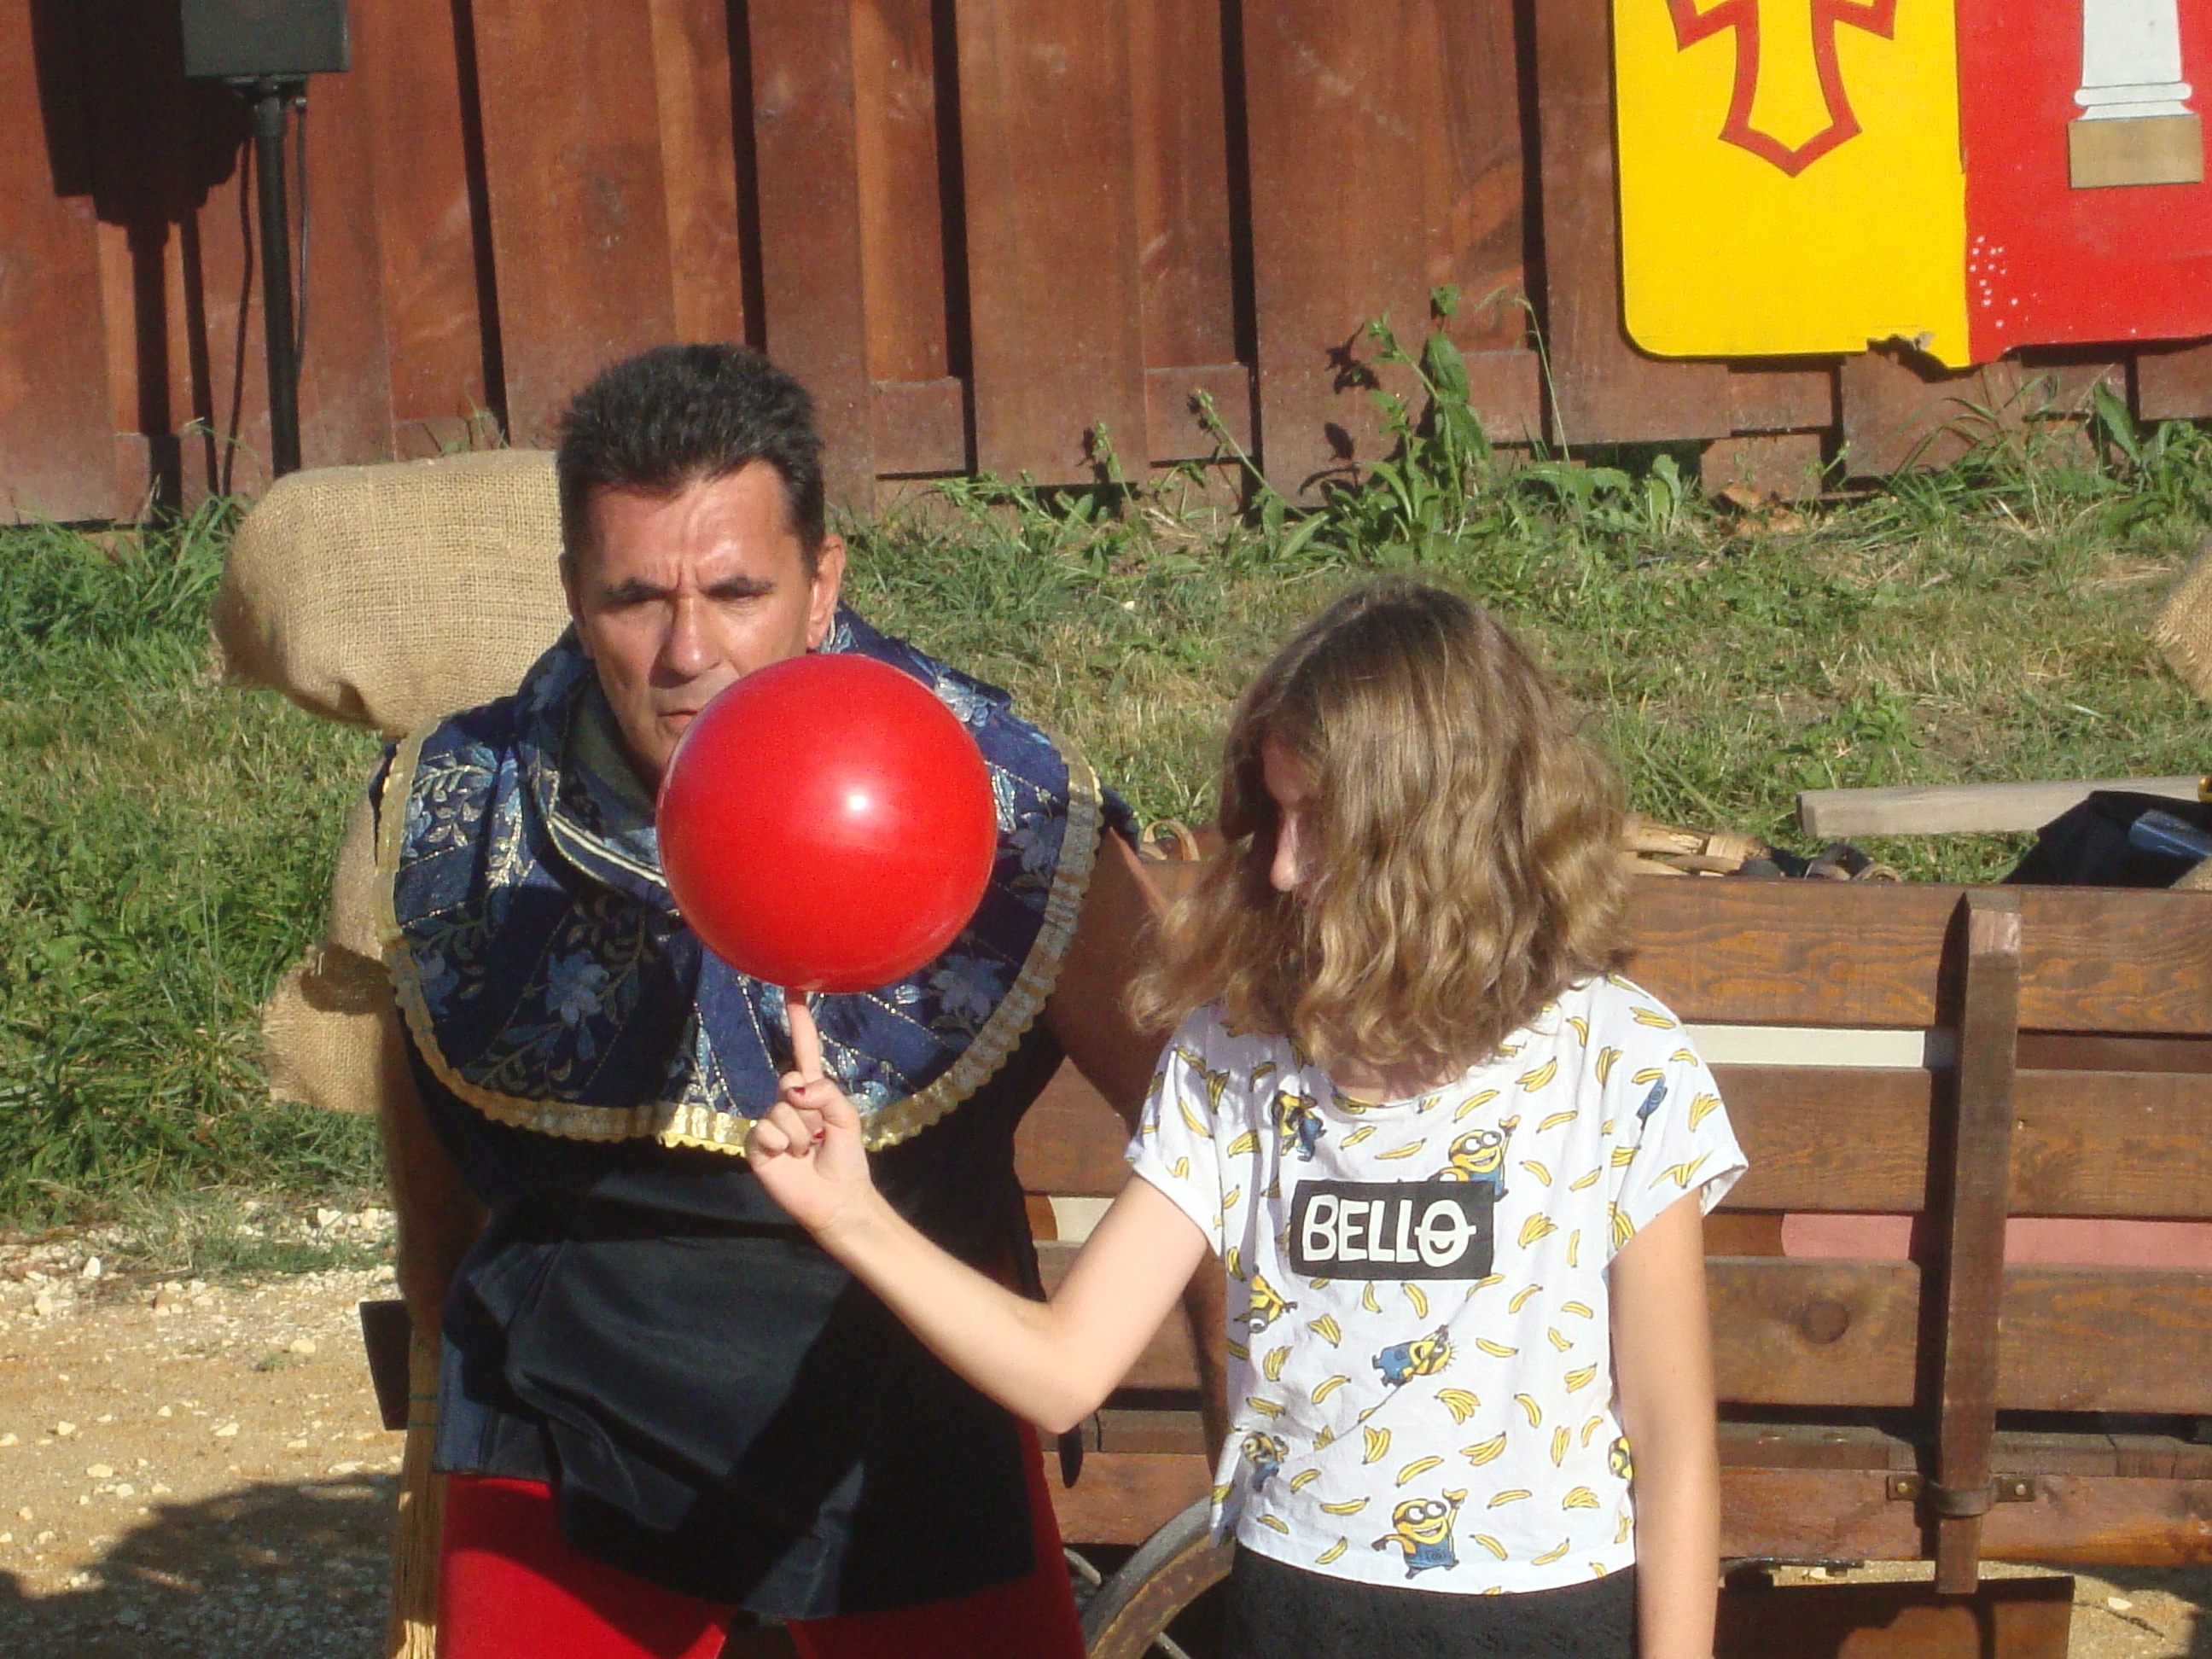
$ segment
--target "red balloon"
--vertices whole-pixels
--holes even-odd
[[[747,675],[712,700],[682,736],[667,768],[656,812],[662,870],[679,911],[707,946],[744,974],[794,990],[844,993],[875,988],[906,975],[941,952],[966,925],[983,895],[997,848],[996,810],[987,766],[966,726],[933,693],[909,676],[870,658],[842,653],[791,658]]]

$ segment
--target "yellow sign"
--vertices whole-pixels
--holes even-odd
[[[1625,324],[1636,344],[1658,356],[1714,356],[1858,352],[1872,342],[1900,337],[1948,365],[1969,363],[1965,204],[1953,0],[1613,0]]]

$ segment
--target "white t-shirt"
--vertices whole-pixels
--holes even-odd
[[[1212,1005],[1187,1018],[1164,1059],[1129,1156],[1135,1171],[1193,1217],[1229,1271],[1231,1431],[1213,1487],[1216,1533],[1286,1564],[1361,1582],[1472,1593],[1538,1590],[1606,1575],[1633,1561],[1629,1450],[1618,1420],[1608,1336],[1607,1262],[1624,1242],[1688,1192],[1710,1211],[1746,1167],[1711,1076],[1669,1012],[1631,981],[1613,975],[1575,986],[1481,1065],[1419,1099],[1368,1105],[1347,1099],[1283,1036],[1232,1031]]]

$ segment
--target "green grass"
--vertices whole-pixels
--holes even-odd
[[[20,1225],[95,1211],[127,1197],[218,1184],[335,1192],[375,1181],[374,1129],[359,1121],[269,1103],[257,1069],[256,1008],[279,972],[318,930],[338,820],[375,754],[366,735],[318,721],[273,698],[228,691],[210,682],[206,624],[228,520],[216,512],[161,533],[118,535],[108,547],[48,528],[0,532],[0,1218]]]
[[[1224,708],[1283,634],[1345,584],[1378,567],[1431,570],[1472,590],[1512,624],[1577,696],[1622,767],[1635,807],[1665,822],[1752,831],[1806,850],[1793,825],[1799,789],[1915,783],[2179,774],[2212,769],[2205,707],[2166,670],[2143,634],[2152,611],[2212,520],[2212,432],[2179,423],[2137,434],[2114,405],[2100,405],[2094,423],[2034,421],[2023,434],[1971,410],[1960,414],[1978,447],[1957,465],[1802,508],[1740,513],[1700,497],[1674,452],[1507,466],[1490,454],[1432,341],[1420,364],[1431,393],[1426,408],[1398,407],[1407,461],[1303,519],[1265,491],[1246,520],[1205,529],[1165,510],[1173,490],[1124,500],[986,483],[954,488],[955,515],[914,514],[860,534],[850,591],[876,619],[1014,690],[1034,716],[1078,740],[1144,816],[1204,820]],[[2010,867],[2028,836],[1952,836],[1869,842],[1867,850],[1917,878],[1989,879]]]
[[[1401,462],[1309,515],[1258,489],[1242,516],[1181,510],[1186,488],[1052,492],[981,480],[857,531],[849,595],[873,620],[1015,691],[1031,714],[1079,742],[1143,816],[1203,822],[1225,705],[1284,631],[1366,570],[1429,568],[1473,589],[1517,628],[1571,690],[1622,764],[1637,808],[1668,822],[1754,831],[1807,849],[1790,825],[1796,790],[1834,786],[2184,773],[2212,768],[2206,709],[2156,659],[2143,627],[2212,517],[2212,435],[2185,424],[2139,433],[2108,403],[2081,424],[2041,419],[2018,429],[1963,410],[1984,441],[1958,465],[1802,508],[1738,512],[1700,497],[1674,451],[1504,465],[1467,416],[1448,350],[1402,351],[1383,335],[1374,344],[1426,379],[1421,405],[1401,405]],[[0,530],[0,1225],[137,1216],[149,1258],[237,1254],[228,1208],[246,1194],[353,1194],[376,1179],[370,1126],[269,1103],[257,1067],[255,1009],[279,971],[317,933],[340,819],[376,752],[373,738],[209,680],[205,622],[228,520],[215,511],[186,524],[101,543],[52,529]],[[1944,837],[1869,843],[1868,850],[1921,878],[1990,878],[2013,862],[2022,837]]]

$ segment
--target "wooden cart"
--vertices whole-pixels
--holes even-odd
[[[1853,1631],[1851,1653],[2026,1658],[2065,1652],[2070,1581],[1982,1581],[1979,1561],[2161,1565],[2212,1562],[2212,1264],[2201,1224],[2212,1216],[2212,896],[2176,892],[1698,880],[1638,884],[1636,978],[1681,1014],[1711,1059],[1752,1168],[1707,1227],[1723,1461],[1723,1555],[1740,1564],[1933,1559],[1935,1584],[1759,1589],[1759,1575],[1738,1571],[1723,1604],[1720,1655],[1832,1654]],[[1086,1624],[1096,1659],[1175,1651],[1228,1561],[1205,1537],[1210,1456],[1192,1331],[1171,1319],[1122,1388],[1083,1426],[1083,1474],[1056,1501],[1073,1550],[1139,1547],[1090,1601]],[[1048,1284],[1063,1272],[1076,1233],[1124,1181],[1121,1121],[1068,1070],[1030,1111],[1018,1147],[1033,1215],[1063,1235],[1041,1244]],[[2162,1265],[2110,1266],[2108,1243],[2085,1231],[2075,1264],[2005,1262],[2008,1217],[2156,1218]],[[1898,1259],[1808,1259],[1783,1254],[1786,1218],[1844,1213],[1915,1217],[1909,1254]]]

